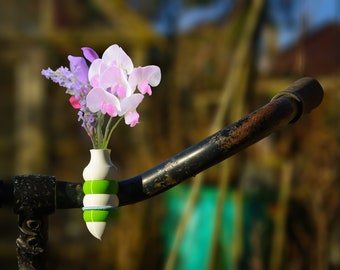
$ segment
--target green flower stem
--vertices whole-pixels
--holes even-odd
[[[109,117],[105,128],[104,135],[103,132],[103,128],[105,121],[105,115],[100,112],[98,112],[97,123],[94,136],[91,138],[93,145],[94,149],[107,149],[108,144],[110,139],[113,132],[116,128],[123,118],[125,116],[121,116],[115,123],[111,128],[112,122],[113,117]]]
[[[94,148],[100,149],[103,141],[102,127],[104,122],[104,115],[100,112],[98,112],[97,122],[96,129],[95,139]]]
[[[112,121],[113,118],[111,116],[108,121],[106,126],[103,140],[103,145],[101,146],[104,146],[105,142],[108,141],[108,136],[110,128]],[[105,146],[104,150],[106,148]],[[107,147],[107,144],[106,145]]]
[[[116,122],[113,126],[108,134],[107,136],[107,134],[108,128],[109,130],[109,125],[107,125],[105,133],[105,137],[106,135],[107,137],[106,136],[104,141],[103,148],[104,149],[106,149],[108,145],[110,138],[113,132],[119,124],[123,118],[123,116],[121,116]],[[112,118],[111,117],[108,124],[111,123]]]

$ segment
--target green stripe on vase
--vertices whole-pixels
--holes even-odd
[[[87,210],[83,211],[83,218],[85,222],[104,222],[108,219],[110,214],[110,210]]]
[[[117,194],[118,190],[118,182],[114,180],[88,180],[84,182],[83,186],[83,190],[84,194]]]

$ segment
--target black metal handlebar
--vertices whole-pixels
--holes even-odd
[[[171,188],[185,180],[222,161],[286,125],[297,121],[302,114],[308,113],[319,105],[323,98],[323,90],[321,86],[314,78],[302,78],[294,83],[284,91],[275,96],[272,101],[238,121],[227,126],[209,137],[179,153],[147,171],[132,178],[120,181],[118,194],[120,206],[136,203],[154,196]],[[47,216],[53,213],[55,209],[81,208],[83,198],[82,183],[73,183],[62,181],[57,181],[54,176],[33,175],[15,176],[13,182],[0,181],[0,205],[13,205],[14,212],[19,215],[19,236],[16,242],[19,269],[43,269],[45,264],[45,252],[48,235],[48,227]]]
[[[177,154],[154,167],[132,178],[120,181],[118,195],[121,206],[139,202],[154,196],[165,191],[187,179],[220,162],[262,139],[267,136],[290,123],[296,122],[302,114],[309,113],[320,104],[323,98],[323,90],[318,81],[312,78],[306,77],[295,82],[285,90],[281,92],[277,95],[267,104],[246,116],[238,121],[228,125],[219,131],[198,143]],[[83,195],[82,188],[82,183],[73,183],[60,181],[56,181],[56,208],[62,209],[71,208],[81,208]],[[12,203],[14,199],[12,194],[7,192],[13,190],[12,183],[4,183],[0,182],[0,204],[8,204]]]
[[[262,107],[240,120],[225,127],[216,133],[172,157],[153,168],[133,178],[119,182],[119,190],[118,194],[120,201],[120,206],[138,202],[147,199],[168,189],[218,163],[260,140],[289,123],[292,123],[298,120],[302,114],[308,113],[319,105],[323,98],[323,90],[320,84],[315,79],[309,78],[302,78],[294,83],[284,91],[275,96],[270,103]]]

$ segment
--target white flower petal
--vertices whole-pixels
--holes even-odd
[[[101,110],[103,104],[108,105],[112,105],[117,111],[121,111],[121,106],[119,101],[117,97],[101,88],[95,88],[91,90],[87,96],[86,101],[88,109],[93,112],[97,112]]]
[[[88,94],[86,98],[86,102],[87,106],[91,112],[97,112],[100,110],[101,104],[105,97],[105,91],[101,88],[93,88]]]
[[[127,113],[128,112],[135,111],[139,104],[140,104],[144,97],[142,94],[132,94],[132,95],[121,100],[120,107],[121,105],[121,111],[117,114],[121,116]]]
[[[115,65],[123,69],[129,74],[132,72],[133,68],[133,64],[131,58],[126,54],[122,48],[115,44],[105,50],[102,57],[103,61],[109,66]]]
[[[98,87],[99,85],[99,79],[100,75],[105,69],[105,65],[102,60],[103,59],[95,59],[91,64],[89,68],[88,75],[89,82],[90,82],[93,87]]]
[[[150,65],[148,66],[135,68],[131,73],[128,80],[131,88],[135,89],[138,84],[145,81],[150,85],[154,87],[158,85],[160,82],[161,78],[161,74],[160,69],[158,66]]]

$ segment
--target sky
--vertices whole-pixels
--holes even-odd
[[[307,18],[307,31],[313,31],[330,22],[340,22],[340,0],[268,0],[268,11],[267,18],[274,22],[278,30],[278,45],[281,47],[287,47],[295,41],[301,31],[303,22],[303,18]],[[205,4],[189,6],[185,0],[165,0],[160,2],[159,6],[151,20],[153,26],[156,31],[163,35],[169,35],[186,32],[191,30],[203,23],[209,23],[219,20],[230,13],[234,5],[236,0],[215,0],[205,1]]]
[[[288,10],[288,14],[284,12],[284,8],[278,4],[276,6],[273,2],[283,2],[285,1],[271,0],[272,4],[270,11],[274,19],[278,28],[278,44],[282,47],[286,47],[295,42],[299,35],[302,28],[303,20],[302,18],[305,17],[307,21],[307,31],[312,32],[331,22],[340,22],[340,1],[336,0],[299,0],[295,1],[291,0],[293,6]]]

